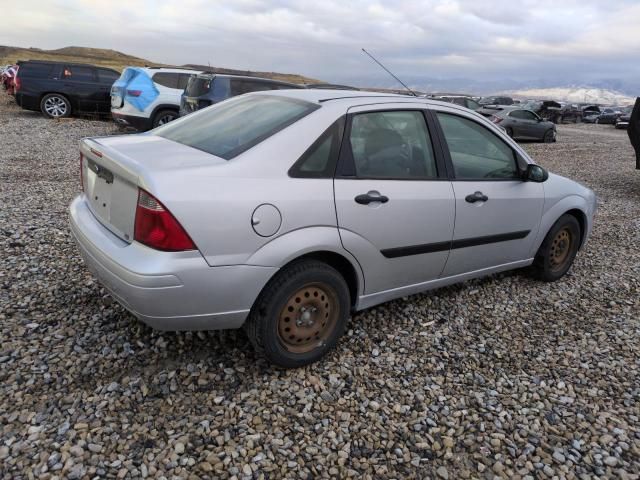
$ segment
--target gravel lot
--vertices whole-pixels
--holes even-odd
[[[537,283],[522,272],[506,274],[388,303],[355,316],[340,346],[321,363],[292,372],[273,369],[255,356],[242,332],[183,334],[156,332],[136,321],[107,295],[83,266],[68,232],[66,208],[78,189],[78,139],[117,131],[111,123],[87,120],[49,121],[37,114],[20,110],[3,93],[0,102],[0,474],[5,478],[359,478],[640,478],[640,172],[634,170],[633,154],[625,133],[600,125],[560,126],[558,144],[525,146],[542,165],[587,184],[597,192],[600,202],[593,237],[568,276],[554,284]]]

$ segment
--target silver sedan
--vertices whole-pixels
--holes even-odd
[[[496,125],[464,107],[426,99],[351,91],[311,90],[285,90],[244,95],[205,109],[144,134],[83,139],[80,149],[82,191],[70,206],[70,227],[87,265],[114,298],[143,322],[163,330],[202,330],[244,327],[255,349],[276,365],[295,368],[315,361],[335,346],[346,327],[350,314],[390,300],[501,271],[529,266],[542,281],[555,281],[565,274],[590,234],[596,202],[594,193],[580,184],[545,171]]]

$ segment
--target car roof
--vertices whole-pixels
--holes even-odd
[[[210,78],[218,77],[238,79],[245,80],[255,80],[263,82],[275,83],[281,85],[290,85],[296,87],[302,87],[302,85],[297,84],[280,80],[261,77],[223,73],[219,73],[208,71],[198,72],[197,75],[199,77],[212,77]]]
[[[151,74],[152,73],[159,73],[157,72],[166,73],[185,73],[198,74],[203,72],[201,70],[197,70],[184,68],[174,67],[138,67],[130,66],[134,68],[139,68],[146,71]],[[126,67],[129,68],[131,67]]]
[[[388,94],[375,92],[334,89],[293,89],[291,90],[281,90],[265,92],[256,92],[256,94],[279,95],[315,103],[323,103],[331,101],[340,101],[350,103],[353,105],[370,104],[372,99],[386,99],[390,102],[401,100],[408,100],[423,103],[425,103],[426,98],[395,94]]]
[[[42,60],[26,60],[22,61],[18,61],[16,65],[18,66],[22,65],[31,64],[50,64],[55,65],[78,66],[103,69],[112,71],[117,72],[115,69],[108,67],[83,63],[73,62],[56,61]]]

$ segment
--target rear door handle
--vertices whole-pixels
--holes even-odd
[[[488,197],[481,192],[477,191],[465,197],[466,202],[470,203],[474,203],[480,201],[484,202],[488,201]]]
[[[355,197],[355,201],[359,204],[365,205],[373,202],[386,203],[390,200],[388,197],[380,194],[377,192],[369,192],[366,194],[361,194]]]

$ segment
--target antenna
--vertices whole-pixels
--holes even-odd
[[[417,97],[416,93],[411,90],[407,85],[389,70],[380,62],[367,51],[363,48],[362,47],[362,51],[367,55],[376,63],[388,73],[396,80],[407,90],[415,97]]]

